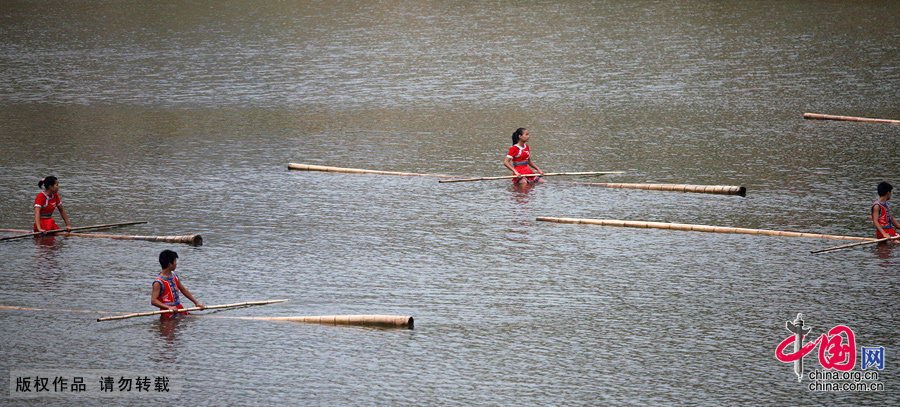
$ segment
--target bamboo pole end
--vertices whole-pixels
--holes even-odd
[[[813,119],[830,120],[873,123],[894,124],[900,124],[900,120],[858,117],[835,115],[804,113],[804,119]]]

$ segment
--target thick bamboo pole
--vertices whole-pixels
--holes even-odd
[[[266,320],[271,321],[283,321],[312,323],[332,325],[352,325],[369,326],[414,328],[414,318],[410,316],[378,315],[332,315],[330,316],[307,316],[285,317],[236,317],[242,319]]]
[[[289,163],[288,169],[296,170],[315,171],[338,172],[346,173],[369,174],[391,175],[408,176],[438,177],[441,178],[453,178],[453,176],[436,174],[425,174],[415,173],[397,172],[383,171],[359,169],[338,167],[323,166],[293,163]]]
[[[875,240],[870,238],[795,232],[740,228],[688,224],[672,223],[616,220],[590,219],[556,218],[552,217],[538,217],[536,221],[543,221],[563,223],[593,224],[607,226],[668,229],[672,230],[695,231],[721,233],[730,233],[760,235],[790,237],[801,237],[868,241]]]
[[[197,246],[202,245],[203,240],[201,235],[166,236],[140,236],[118,235],[114,235],[78,233],[60,232],[54,232],[53,235],[78,237],[101,238],[106,238],[122,240],[141,240],[172,243],[185,243]],[[23,232],[26,230],[10,229],[0,229],[0,232]]]
[[[109,228],[116,227],[127,226],[148,223],[145,221],[140,221],[138,222],[131,222],[108,224],[90,226],[78,227],[69,229],[72,231],[89,230]],[[61,232],[65,232],[65,229],[57,229],[57,230],[42,232],[35,232],[19,235],[1,238],[0,237],[0,241],[7,240],[30,237],[45,234],[56,234]]]
[[[246,302],[222,305],[209,306],[204,308],[196,307],[180,309],[176,311],[168,310],[162,310],[150,312],[136,313],[119,316],[106,317],[97,319],[98,322],[103,321],[124,319],[143,316],[149,316],[163,314],[177,313],[203,310],[227,308],[256,305],[264,305],[273,303],[277,303],[289,301],[289,299],[282,299],[276,300],[250,302]]]
[[[831,115],[808,113],[804,113],[804,119],[832,120],[845,121],[864,122],[877,123],[896,124],[900,124],[900,120],[880,119],[868,118],[845,116]]]
[[[184,243],[196,246],[202,245],[203,240],[201,235],[159,236],[140,236],[118,235],[93,234],[79,233],[59,233],[60,236],[86,237],[91,238],[107,238],[121,240],[137,240],[172,243]]]
[[[439,183],[476,181],[520,178],[534,177],[539,176],[544,177],[549,176],[572,175],[598,175],[619,174],[623,174],[623,171],[614,171],[610,172],[572,172],[550,173],[546,173],[542,175],[534,174],[528,174],[516,176],[515,175],[497,176],[486,177],[468,178],[459,179],[439,180]]]
[[[629,183],[584,183],[578,182],[573,184],[595,186],[611,188],[618,188],[639,189],[664,191],[685,192],[733,195],[746,196],[746,188],[742,186],[704,185],[670,184],[651,184]]]

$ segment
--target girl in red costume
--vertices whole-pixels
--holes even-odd
[[[882,182],[877,187],[879,198],[872,204],[871,213],[873,222],[876,229],[876,237],[880,239],[898,236],[896,229],[900,229],[900,225],[897,220],[892,217],[887,201],[892,197],[892,186],[886,182]]]
[[[165,250],[160,253],[159,260],[162,270],[152,284],[151,304],[160,308],[160,310],[171,310],[173,311],[185,308],[180,304],[179,292],[192,301],[198,308],[205,309],[205,306],[199,303],[179,280],[177,275],[174,271],[176,268],[178,255],[173,251],[169,250]],[[190,314],[187,312],[182,312],[180,313],[160,314],[160,320],[167,320]]]
[[[49,176],[39,181],[38,186],[46,189],[35,198],[34,209],[35,222],[33,228],[33,232],[46,232],[60,229],[52,217],[54,210],[58,207],[66,226],[65,230],[70,231],[71,227],[65,210],[62,205],[58,194],[59,188],[59,182],[57,178],[53,176]]]
[[[512,135],[512,139],[513,145],[510,149],[504,161],[504,165],[513,172],[516,177],[511,182],[521,185],[528,183],[543,182],[541,177],[544,173],[531,159],[529,146],[526,144],[529,139],[529,134],[527,129],[523,128],[518,128]],[[532,168],[537,171],[540,176],[526,176],[524,175],[535,174]]]

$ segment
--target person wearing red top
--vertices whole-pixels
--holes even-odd
[[[33,228],[33,232],[45,232],[60,229],[52,217],[54,211],[57,207],[65,223],[67,232],[71,230],[70,223],[65,210],[62,205],[58,194],[59,188],[59,182],[57,178],[53,176],[49,176],[39,181],[38,186],[46,189],[35,198],[34,211],[35,222]]]
[[[872,204],[871,211],[872,220],[876,229],[876,237],[880,239],[898,236],[897,229],[900,229],[900,225],[897,220],[892,217],[887,201],[892,197],[892,186],[886,182],[882,182],[877,187],[879,198]]]
[[[160,310],[173,310],[184,309],[180,302],[179,292],[192,301],[198,307],[205,310],[205,306],[199,303],[179,280],[177,274],[174,272],[177,266],[177,260],[178,256],[176,252],[169,250],[165,250],[160,253],[159,260],[162,269],[152,284],[151,300],[151,304],[160,308]],[[189,312],[179,312],[181,313],[160,314],[160,320],[167,320],[185,315],[189,315]]]
[[[511,170],[516,177],[511,181],[516,184],[523,185],[527,183],[543,182],[540,176],[544,174],[542,170],[535,164],[531,158],[529,145],[525,144],[529,141],[529,134],[527,129],[523,128],[518,128],[512,135],[512,139],[513,145],[510,149],[504,161],[504,165]],[[524,176],[536,174],[532,168],[538,172],[539,176]]]

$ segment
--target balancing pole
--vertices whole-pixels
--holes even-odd
[[[804,113],[804,119],[834,120],[843,121],[866,122],[875,123],[900,124],[900,120],[880,119],[845,116],[830,115],[809,113]]]
[[[429,177],[452,178],[454,176],[445,175],[396,172],[360,169],[337,167],[323,166],[303,164],[293,163],[289,163],[288,168],[294,170],[316,171],[335,172],[365,174],[395,175],[404,176],[418,176]]]
[[[70,231],[78,231],[85,230],[106,228],[143,224],[147,223],[145,220],[140,222],[133,222],[119,223],[99,225],[79,227],[75,228],[71,228]],[[41,232],[36,232],[13,236],[8,237],[0,238],[0,241],[5,240],[9,240],[23,238],[40,235],[49,234],[53,234],[61,232],[66,232],[66,229],[59,229],[55,230]]]
[[[818,253],[846,248],[863,245],[872,244],[883,242],[891,240],[900,239],[900,236],[894,236],[892,237],[884,238],[870,241],[850,244],[828,248],[811,251],[811,253]]]
[[[542,175],[538,174],[521,174],[518,176],[514,175],[498,176],[487,177],[467,178],[459,179],[439,180],[439,183],[458,182],[489,180],[505,179],[552,176],[569,175],[598,175],[619,174],[623,174],[623,171],[615,171],[611,172],[572,172],[550,173],[546,173]]]
[[[332,315],[330,316],[305,316],[283,317],[220,317],[223,318],[231,318],[251,320],[282,321],[323,324],[328,325],[347,325],[370,326],[393,328],[408,328],[412,329],[414,326],[414,318],[410,316],[380,315]]]
[[[204,308],[196,307],[180,309],[176,311],[170,310],[162,310],[150,312],[137,313],[119,316],[106,317],[97,319],[98,322],[103,321],[124,319],[143,316],[148,316],[164,314],[188,312],[189,311],[195,311],[213,309],[227,308],[254,305],[262,305],[289,301],[289,299],[279,299],[281,300],[276,300],[252,302],[247,302],[223,305],[208,306]]]

